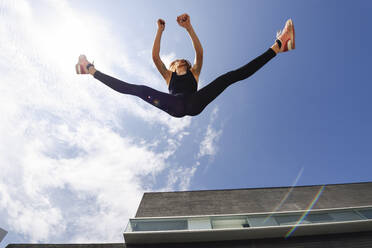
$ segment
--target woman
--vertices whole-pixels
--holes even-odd
[[[246,79],[254,73],[279,53],[295,49],[295,34],[292,20],[288,20],[282,32],[278,32],[276,41],[268,50],[247,64],[236,70],[227,73],[220,76],[202,89],[198,91],[197,86],[203,62],[203,48],[190,22],[190,18],[186,13],[177,17],[177,21],[180,26],[186,29],[191,38],[196,54],[193,66],[186,59],[177,59],[171,63],[168,70],[159,56],[161,37],[165,27],[165,22],[161,19],[157,20],[158,28],[153,46],[152,55],[154,63],[166,82],[170,93],[164,93],[143,85],[136,85],[127,83],[106,75],[95,69],[94,65],[88,62],[85,55],[80,55],[76,70],[78,74],[91,74],[97,79],[113,89],[121,93],[137,96],[145,101],[175,117],[183,117],[187,115],[194,116],[200,114],[207,105],[211,102],[230,85],[238,81]]]

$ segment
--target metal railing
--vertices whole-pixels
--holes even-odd
[[[320,210],[311,210],[294,212],[262,213],[257,214],[235,215],[201,216],[179,217],[134,218],[130,220],[125,232],[148,232],[169,231],[202,230],[227,229],[237,229],[261,227],[287,226],[342,222],[372,220],[372,207],[362,207],[360,208],[334,209]]]

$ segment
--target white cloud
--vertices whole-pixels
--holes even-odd
[[[215,107],[212,112],[206,131],[200,143],[197,158],[200,161],[196,161],[192,166],[185,166],[185,165],[170,169],[167,180],[167,186],[160,191],[170,191],[175,189],[180,190],[187,190],[191,183],[191,181],[195,174],[201,164],[200,159],[203,157],[208,157],[211,162],[218,151],[218,143],[219,139],[222,134],[222,128],[218,129],[213,126],[218,116],[218,107]],[[182,139],[183,135],[188,135],[187,131],[185,134],[180,134],[178,139]],[[179,145],[173,139],[172,141],[176,146]]]
[[[32,242],[47,240],[71,227],[77,234],[71,238],[78,240],[85,236],[92,241],[92,236],[97,241],[107,241],[120,240],[125,223],[125,216],[132,216],[134,210],[137,206],[142,189],[141,178],[147,174],[160,172],[167,166],[165,160],[170,150],[166,150],[162,153],[155,153],[149,147],[136,145],[130,138],[124,138],[108,128],[98,126],[95,122],[80,123],[73,129],[64,124],[56,125],[33,120],[35,126],[29,123],[27,137],[12,137],[13,141],[17,139],[23,141],[16,144],[22,149],[1,149],[15,153],[19,151],[18,156],[13,156],[10,164],[7,158],[1,158],[2,171],[0,191],[0,208],[8,209],[8,219],[11,230],[22,233],[29,237]],[[76,196],[68,196],[63,202],[71,201],[71,206],[60,206],[50,203],[56,200],[53,192],[62,192],[66,190]],[[76,154],[68,154],[74,157],[63,157],[65,150],[71,147],[80,152]],[[103,231],[98,223],[110,227],[110,230]],[[85,202],[84,198],[92,198],[91,202]],[[95,225],[86,225],[87,222],[95,222]],[[96,208],[89,212],[91,204]],[[75,202],[74,197],[83,199]],[[57,140],[62,145],[58,147]],[[67,210],[67,214],[61,212]]]
[[[204,156],[210,156],[212,157],[217,153],[218,149],[217,143],[222,133],[222,129],[217,130],[213,127],[213,123],[217,117],[218,113],[218,107],[214,107],[211,117],[210,122],[208,126],[204,137],[200,145],[200,149],[199,151],[198,158],[200,158]]]
[[[168,183],[166,187],[167,188],[162,189],[162,191],[170,191],[173,189],[177,188],[177,190],[186,190],[189,188],[191,180],[193,177],[200,163],[197,162],[194,166],[190,167],[181,167],[173,169],[171,169],[168,175]]]
[[[191,118],[175,119],[136,99],[116,94],[110,89],[106,89],[89,76],[78,76],[74,74],[74,66],[80,53],[89,53],[106,73],[115,75],[115,66],[122,65],[126,74],[139,74],[145,79],[155,78],[153,71],[139,66],[129,58],[127,48],[121,44],[107,22],[99,17],[74,11],[65,1],[42,1],[44,12],[36,8],[27,1],[0,1],[2,17],[0,24],[0,72],[2,76],[0,86],[0,110],[1,114],[0,129],[0,217],[8,226],[9,231],[23,236],[31,242],[45,241],[62,242],[122,242],[122,233],[129,216],[133,216],[143,190],[142,178],[148,175],[155,175],[168,168],[168,159],[180,147],[182,139],[189,134],[186,129],[191,125]],[[165,132],[163,140],[166,145],[161,147],[155,142],[139,142],[126,133],[117,131],[123,113],[130,114],[147,123],[160,125]],[[171,177],[184,178],[179,184],[182,189],[187,189],[196,170],[195,166],[191,168],[180,167],[171,171]]]
[[[8,209],[8,218],[9,224],[21,234],[29,235],[33,241],[38,240],[51,235],[54,233],[63,232],[66,227],[62,221],[62,214],[60,209],[54,208],[45,197],[40,196],[24,195],[19,196],[18,192],[22,192],[22,189],[20,189],[14,185],[16,190],[10,188],[9,185],[0,184],[0,192],[1,198],[0,207]]]

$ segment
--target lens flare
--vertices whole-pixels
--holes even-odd
[[[285,238],[289,238],[294,232],[297,228],[303,221],[309,213],[310,211],[317,202],[319,199],[324,189],[325,185],[323,185],[319,190],[312,201],[309,205],[307,209],[300,218],[294,226],[289,230],[285,236]]]
[[[274,209],[272,215],[271,213],[268,217],[267,216],[263,222],[264,224],[272,217],[274,213],[278,211],[286,201],[297,184],[299,180],[303,173],[304,169],[304,167],[302,167],[296,178],[293,183],[291,187],[287,193],[281,201]]]

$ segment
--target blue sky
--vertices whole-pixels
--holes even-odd
[[[299,177],[297,185],[307,185],[372,181],[372,117],[370,113],[371,68],[369,43],[372,39],[370,31],[372,4],[368,1],[226,1],[76,1],[15,1],[1,0],[0,5],[0,26],[1,120],[0,127],[0,227],[10,231],[1,244],[36,242],[54,243],[95,242],[122,242],[122,233],[130,217],[134,215],[144,191],[162,191],[289,186]],[[277,56],[253,76],[230,87],[198,116],[179,119],[172,118],[135,98],[116,93],[91,77],[74,75],[74,68],[78,55],[84,53],[95,62],[97,69],[132,83],[144,84],[166,92],[166,86],[151,60],[151,50],[156,31],[156,19],[163,18],[167,23],[162,39],[161,55],[166,64],[176,58],[194,59],[194,51],[188,35],[176,22],[176,16],[187,12],[204,48],[204,61],[199,88],[226,72],[247,63],[272,45],[277,30],[282,28],[288,17],[293,19],[296,31],[296,50]]]

